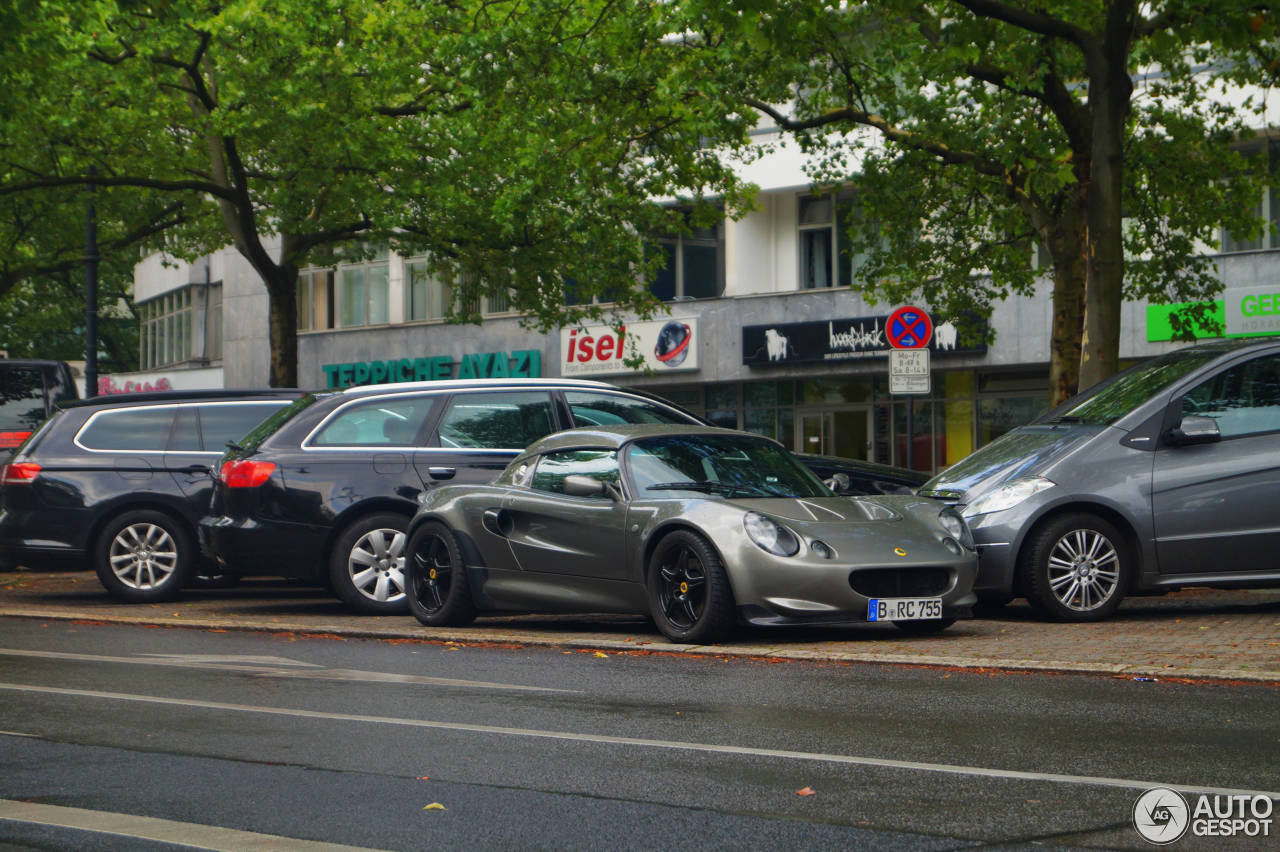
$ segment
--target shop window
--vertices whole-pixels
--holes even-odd
[[[725,428],[738,428],[738,385],[730,383],[708,386],[705,391],[706,419],[715,425]]]
[[[664,258],[664,263],[649,287],[655,297],[663,301],[711,298],[723,295],[725,279],[725,249],[723,224],[718,223],[710,227],[692,228],[688,233],[661,237],[658,242]]]
[[[1043,394],[1038,396],[984,398],[979,401],[978,418],[978,446],[984,446],[1009,431],[1019,426],[1025,425],[1045,411],[1047,407],[1047,396]]]
[[[934,452],[942,446],[945,436],[935,432],[933,422],[934,403],[929,399],[905,401],[894,405],[895,465],[932,473],[935,468]],[[913,407],[908,418],[908,405]]]
[[[300,271],[298,279],[297,303],[298,331],[329,329],[333,327],[334,313],[334,271],[330,269],[308,269]]]
[[[1263,219],[1264,225],[1262,232],[1256,236],[1235,236],[1223,228],[1221,234],[1222,252],[1233,252],[1280,248],[1280,140],[1272,140],[1265,147],[1259,146],[1246,151],[1246,156],[1267,157],[1270,176],[1270,187],[1264,190],[1251,210],[1254,215]]]

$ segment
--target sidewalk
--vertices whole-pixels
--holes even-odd
[[[1197,589],[1126,601],[1115,618],[1098,624],[1063,625],[1035,620],[1025,602],[1017,601],[999,618],[962,621],[937,636],[910,637],[888,625],[860,625],[840,628],[740,630],[731,643],[714,646],[670,645],[641,618],[615,615],[483,617],[469,628],[433,629],[422,627],[411,616],[379,617],[353,615],[324,591],[283,581],[251,580],[230,589],[189,591],[181,600],[165,604],[125,605],[109,597],[91,572],[0,572],[0,615],[52,620],[85,620],[118,623],[420,641],[564,647],[612,652],[665,652],[847,663],[909,664],[977,669],[1026,670],[1099,673],[1128,678],[1242,680],[1280,684],[1280,589],[1222,591]]]

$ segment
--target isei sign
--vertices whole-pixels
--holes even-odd
[[[685,317],[655,320],[628,322],[616,328],[610,325],[565,327],[560,332],[561,349],[560,360],[561,375],[565,377],[633,373],[637,370],[626,363],[627,359],[637,355],[642,358],[643,365],[656,373],[697,370],[699,365],[698,317]]]
[[[891,315],[749,326],[743,327],[742,346],[744,364],[755,366],[778,366],[801,363],[836,362],[887,356],[892,346],[888,335]],[[943,319],[934,323],[928,349],[939,355],[984,353],[987,348],[981,327],[971,333],[972,340],[966,337],[954,321]]]
[[[541,377],[541,350],[517,350],[509,352],[473,353],[464,355],[457,362],[448,356],[421,357],[329,364],[322,366],[328,388],[337,388],[355,385],[478,378]]]

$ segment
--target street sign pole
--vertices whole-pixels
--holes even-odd
[[[931,372],[929,344],[933,334],[933,325],[928,313],[914,306],[902,306],[890,315],[886,325],[886,335],[891,348],[889,355],[889,383],[891,395],[931,394]],[[909,399],[907,406],[906,429],[906,467],[914,469],[914,399]]]

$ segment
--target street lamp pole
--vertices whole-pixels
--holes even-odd
[[[90,197],[87,207],[85,260],[86,276],[86,339],[85,362],[85,398],[95,397],[98,393],[98,365],[97,361],[98,345],[97,321],[98,317],[98,267],[100,258],[97,241],[96,213],[94,203],[95,184],[89,183]],[[96,169],[90,165],[88,172],[90,179],[96,175]]]

